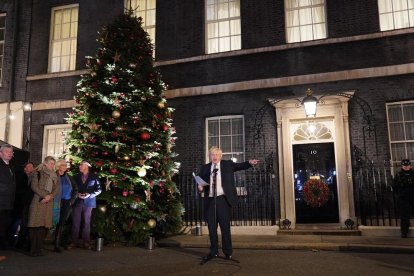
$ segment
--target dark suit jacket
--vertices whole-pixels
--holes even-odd
[[[221,160],[220,165],[220,170],[217,172],[221,174],[221,182],[225,196],[228,202],[232,206],[237,204],[237,193],[234,180],[234,172],[247,169],[253,166],[251,166],[248,161],[240,163],[235,163],[230,160]],[[209,163],[202,166],[199,171],[199,175],[202,179],[208,183],[210,183],[210,178],[212,162]],[[209,186],[205,186],[204,189],[205,193],[205,197],[208,197],[209,193]]]
[[[97,196],[102,192],[100,183],[98,179],[93,173],[89,173],[88,177],[85,183],[86,184],[83,184],[82,179],[82,173],[77,173],[79,174],[75,175],[74,179],[78,187],[78,193],[89,193],[90,195],[91,196],[83,200],[86,207],[90,207],[95,208],[96,206],[96,196]],[[79,200],[78,198],[77,201]]]

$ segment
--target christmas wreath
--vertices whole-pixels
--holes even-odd
[[[325,182],[319,179],[310,179],[305,182],[302,193],[305,201],[309,206],[314,207],[320,207],[326,204],[329,199],[329,188]]]

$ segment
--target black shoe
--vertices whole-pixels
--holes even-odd
[[[226,254],[225,257],[226,260],[232,260],[232,258],[233,260],[232,255],[230,255]]]
[[[408,236],[408,234],[406,233],[402,233],[401,236],[403,238],[407,238]]]
[[[53,251],[58,253],[62,253],[62,249],[59,247],[55,247]]]
[[[212,253],[209,254],[201,259],[204,261],[208,261],[214,258],[218,257],[218,254],[210,254]]]

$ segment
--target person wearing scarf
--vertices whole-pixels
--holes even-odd
[[[56,161],[53,157],[47,156],[42,164],[37,167],[32,179],[31,185],[34,195],[29,208],[29,218],[28,223],[30,243],[30,255],[34,257],[37,256],[43,256],[44,254],[42,250],[43,242],[47,234],[47,232],[52,226],[53,204],[53,199],[60,191],[60,180],[54,169]]]

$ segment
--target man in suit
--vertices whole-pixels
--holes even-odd
[[[10,225],[11,219],[11,215],[13,208],[14,203],[16,186],[15,177],[15,172],[13,167],[10,162],[13,157],[13,146],[7,144],[0,146],[0,250],[9,248],[9,241],[8,230]],[[0,260],[4,260],[6,256],[0,256]]]
[[[230,228],[231,212],[231,207],[237,204],[237,193],[234,180],[234,172],[241,170],[245,170],[257,164],[259,160],[253,159],[240,163],[236,163],[230,160],[222,160],[222,152],[220,148],[216,147],[212,147],[209,151],[209,157],[211,162],[202,166],[199,171],[199,175],[205,182],[210,183],[210,186],[198,186],[198,190],[204,193],[204,207],[205,217],[208,224],[210,243],[210,253],[202,259],[206,261],[218,256],[218,247],[217,224],[220,225],[222,236],[222,249],[226,259],[232,259],[232,245]],[[214,191],[214,181],[216,189]]]

